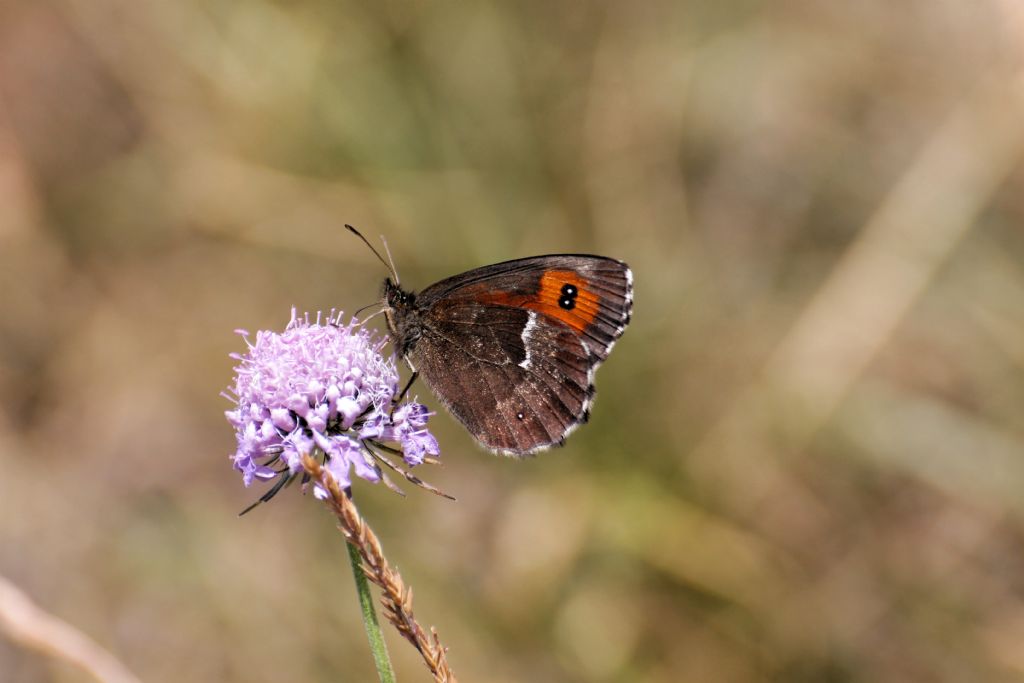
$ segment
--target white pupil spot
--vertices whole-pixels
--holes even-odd
[[[526,417],[525,416],[523,412],[518,412],[516,415],[517,419],[522,420]]]

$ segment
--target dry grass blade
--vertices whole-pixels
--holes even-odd
[[[140,683],[138,679],[118,660],[89,637],[70,624],[44,611],[17,587],[0,576],[0,630],[14,641],[26,647],[46,654],[80,668],[102,683]]]
[[[436,631],[432,628],[429,637],[414,617],[412,606],[412,589],[403,582],[399,573],[388,564],[379,541],[372,529],[363,520],[355,505],[330,477],[325,476],[321,465],[307,454],[303,459],[304,469],[330,493],[326,503],[339,519],[339,528],[349,542],[358,550],[363,563],[363,571],[369,580],[382,590],[381,600],[385,616],[420,653],[436,682],[455,683],[457,679],[447,663],[446,649],[441,643]]]

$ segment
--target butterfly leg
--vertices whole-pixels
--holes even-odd
[[[415,381],[418,377],[419,373],[407,358],[406,361],[412,371],[412,375],[398,396],[392,402],[392,406],[391,413],[389,417],[393,417],[394,412],[399,404],[405,397]]]

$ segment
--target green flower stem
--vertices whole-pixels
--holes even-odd
[[[360,603],[365,628],[378,673],[379,678],[381,683],[396,683],[396,678],[388,654],[386,644],[383,637],[373,604],[373,600],[368,581],[362,569],[362,560],[357,548],[350,543],[346,543]]]

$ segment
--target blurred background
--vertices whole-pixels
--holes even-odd
[[[145,681],[374,681],[342,538],[324,507],[293,489],[241,519],[236,514],[262,492],[243,488],[227,457],[235,446],[219,392],[231,382],[236,327],[282,329],[291,308],[353,310],[376,300],[385,269],[342,225],[386,236],[405,284],[417,288],[473,266],[540,253],[593,251],[630,262],[637,282],[632,326],[600,372],[593,419],[559,450],[523,462],[486,455],[446,413],[433,420],[445,464],[417,472],[459,499],[455,504],[409,486],[407,498],[358,482],[357,501],[415,594],[419,620],[437,626],[461,681],[1024,681],[1024,17],[1015,0],[909,1],[413,3],[59,0],[0,5],[0,573],[45,609],[86,632]],[[0,636],[0,680],[88,681],[78,670]],[[392,657],[404,682],[430,679],[416,653],[389,628]]]

